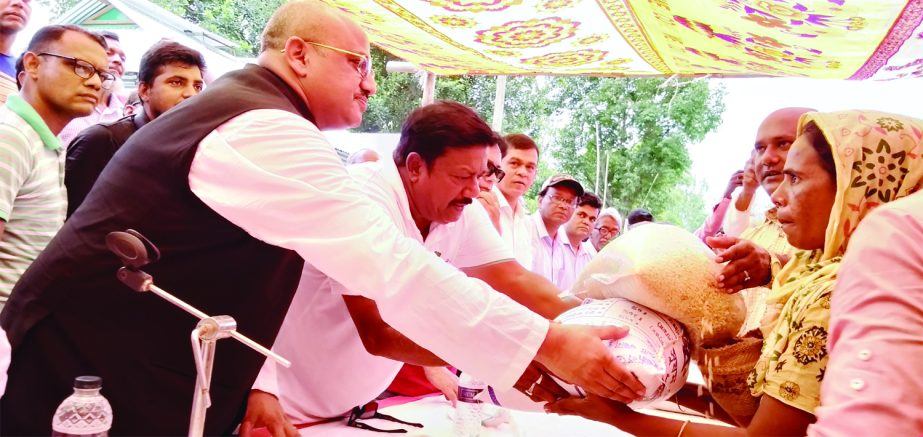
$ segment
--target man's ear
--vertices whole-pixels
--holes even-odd
[[[307,44],[300,38],[292,36],[286,42],[283,51],[286,60],[296,74],[300,77],[306,77],[308,74],[308,70],[309,60],[307,54]]]
[[[407,157],[405,161],[405,167],[412,182],[416,182],[426,170],[426,165],[423,159],[419,154],[415,152],[411,152]]]
[[[141,101],[145,104],[149,104],[150,98],[150,94],[151,86],[145,82],[139,82],[138,89],[138,96]]]
[[[32,52],[25,52],[23,55],[23,72],[29,77],[33,79],[37,79],[38,74],[37,72],[41,62],[40,57],[36,54]]]

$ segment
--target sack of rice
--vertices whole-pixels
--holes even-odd
[[[689,369],[691,344],[688,337],[679,323],[648,308],[622,298],[602,300],[586,300],[583,304],[560,315],[556,320],[560,323],[597,326],[625,326],[629,328],[629,334],[621,339],[604,342],[616,359],[635,375],[646,388],[645,397],[628,405],[635,410],[672,397],[685,383]],[[543,404],[534,402],[514,389],[502,392],[490,391],[491,401],[505,407],[529,411],[542,411]],[[585,393],[581,388],[556,379],[559,384],[572,395],[584,397]]]
[[[741,295],[724,293],[716,288],[716,275],[720,268],[711,249],[691,233],[675,226],[655,223],[635,228],[612,241],[599,252],[581,273],[570,292],[579,297],[601,299],[619,297],[627,299],[664,314],[682,323],[696,346],[722,341],[736,335],[746,317],[746,309]]]

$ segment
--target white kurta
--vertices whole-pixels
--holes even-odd
[[[332,147],[313,124],[287,111],[263,109],[246,112],[217,128],[200,142],[189,173],[190,188],[208,207],[260,240],[297,251],[308,263],[347,288],[377,301],[383,320],[438,356],[500,387],[511,387],[534,357],[548,332],[548,321],[478,280],[470,279],[400,232],[391,219],[356,186]]]
[[[352,407],[370,402],[387,388],[402,366],[402,362],[372,355],[366,351],[341,295],[340,287],[312,266],[306,266],[298,291],[289,309],[273,350],[291,360],[294,365],[286,370],[269,359],[261,371],[254,388],[277,395],[291,422],[296,424],[314,422],[321,418],[333,417],[347,413]],[[395,165],[390,160],[347,167],[361,190],[383,209],[403,233],[419,242],[442,259],[460,268],[473,267],[513,259],[512,253],[500,238],[483,209],[471,206],[465,208],[459,220],[448,224],[433,224],[425,242],[411,215],[407,196]]]

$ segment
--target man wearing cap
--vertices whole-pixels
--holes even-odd
[[[569,220],[573,214],[578,200],[585,192],[582,186],[574,177],[564,174],[557,174],[545,181],[540,190],[538,200],[538,210],[533,216],[535,228],[533,236],[533,261],[532,268],[533,272],[543,275],[561,289],[566,289],[569,284],[565,277],[565,252],[564,241],[566,237],[565,232],[559,232],[561,227]]]

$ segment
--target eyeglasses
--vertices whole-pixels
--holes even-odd
[[[487,165],[488,167],[488,171],[483,177],[488,178],[492,176],[496,176],[497,180],[498,181],[502,180],[505,176],[505,172],[498,166],[494,165],[492,162],[488,161]]]
[[[373,401],[361,406],[354,407],[347,421],[347,426],[370,431],[386,433],[407,433],[406,429],[380,429],[358,421],[359,420],[380,419],[394,422],[418,428],[423,428],[422,424],[404,421],[388,415],[378,412],[378,406],[377,402]]]
[[[553,203],[570,208],[576,207],[577,198],[571,199],[567,199],[559,196],[555,194],[550,196],[550,199]]]
[[[602,226],[598,228],[595,229],[599,232],[600,235],[604,237],[612,235],[613,236],[618,234],[619,230],[618,228],[609,228]]]
[[[338,52],[359,58],[359,61],[356,65],[357,72],[359,73],[361,79],[363,80],[372,73],[372,63],[371,58],[367,55],[362,54],[315,42],[309,41],[305,41],[305,43],[329,49]]]
[[[116,79],[114,75],[108,72],[100,70],[88,62],[80,59],[51,53],[44,52],[42,53],[38,53],[37,56],[49,56],[62,59],[73,65],[73,70],[76,75],[84,79],[90,79],[95,75],[99,75],[101,82],[101,88],[109,90],[114,84]]]

